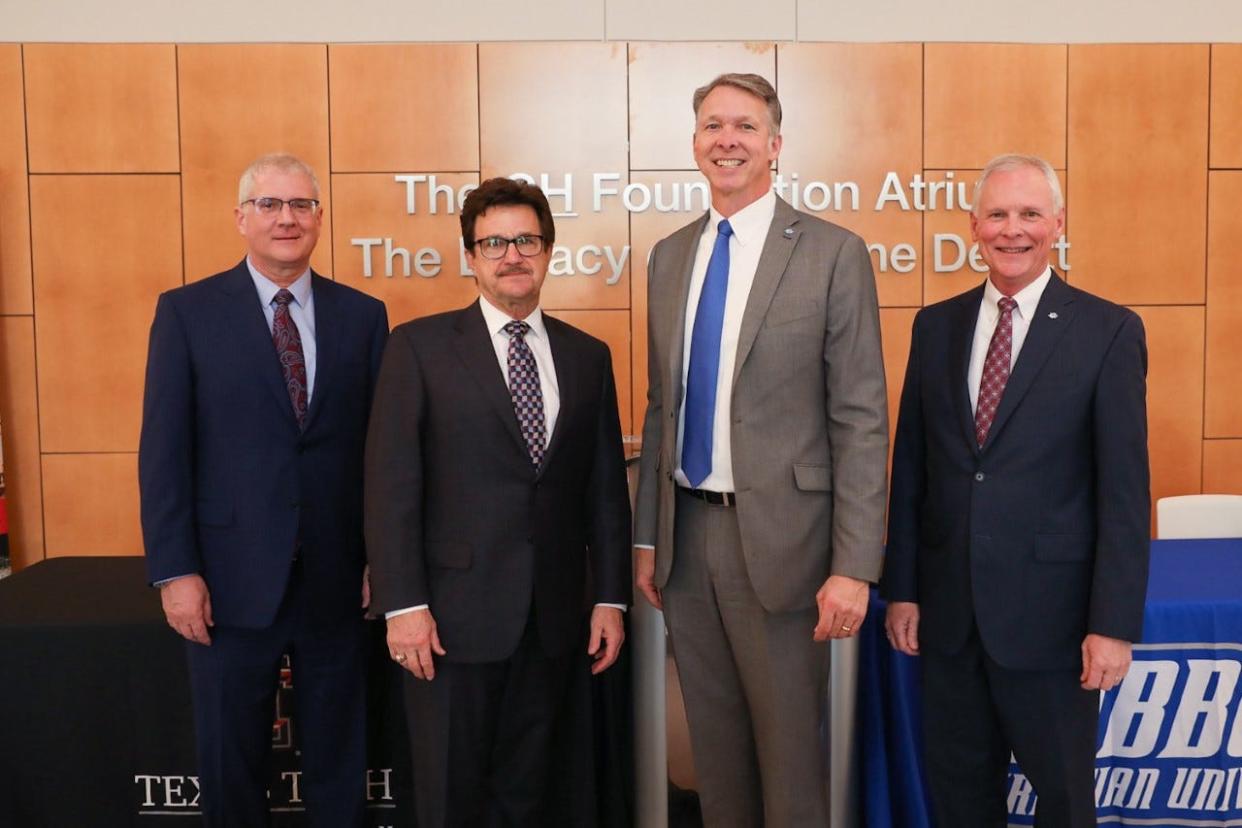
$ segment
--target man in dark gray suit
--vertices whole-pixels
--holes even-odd
[[[653,605],[664,608],[684,691],[704,819],[708,825],[827,826],[826,777],[821,725],[826,722],[827,639],[856,635],[865,615],[869,585],[880,573],[887,445],[886,397],[874,279],[866,245],[854,234],[792,208],[772,193],[770,169],[781,148],[779,100],[769,82],[756,75],[722,75],[695,92],[694,158],[712,188],[711,212],[655,245],[649,268],[649,387],[635,528],[637,585]]]

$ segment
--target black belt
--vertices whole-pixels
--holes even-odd
[[[712,505],[720,506],[733,507],[736,505],[736,494],[733,492],[719,492],[693,488],[689,488],[679,485],[678,489],[683,493]]]

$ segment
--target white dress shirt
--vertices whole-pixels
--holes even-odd
[[[979,390],[988,348],[1000,316],[999,300],[1003,295],[988,278],[985,286],[974,334],[968,372],[968,384],[972,413],[977,409]],[[1010,369],[1012,370],[1028,332],[1039,302],[1052,274],[1050,266],[1040,277],[1011,297],[1017,304],[1012,313],[1012,339]]]
[[[311,282],[311,272],[309,268],[288,287],[295,300],[289,304],[290,315],[300,335],[307,376],[307,404],[313,397],[316,368],[316,349],[313,293]],[[270,331],[273,326],[275,305],[274,298],[280,287],[259,272],[247,258],[246,263],[254,284]]]
[[[711,473],[698,485],[702,489],[720,492],[735,492],[732,464],[730,422],[732,383],[741,323],[764,244],[774,216],[777,196],[769,189],[764,195],[728,218],[734,234],[729,239],[729,270],[720,345],[720,353],[713,426]],[[682,401],[678,417],[675,481],[682,486],[689,486],[689,480],[680,466],[684,431],[686,383],[689,369],[693,329],[706,272],[718,234],[718,224],[724,217],[712,207],[696,253],[686,305],[682,367]]]
[[[550,345],[540,307],[522,320],[530,326],[524,338],[534,357],[539,375],[545,418],[545,448],[552,435],[560,409],[559,389]],[[503,328],[514,319],[480,296],[479,303],[495,352],[502,374],[508,384],[508,361],[509,335]],[[425,604],[386,612],[385,619],[417,610],[429,609],[429,605]],[[614,604],[598,604],[598,605],[625,609],[624,605]]]

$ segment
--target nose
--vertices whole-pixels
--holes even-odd
[[[519,252],[518,253],[516,242],[510,241],[506,247],[503,259],[506,263],[515,263],[522,262],[523,258]]]
[[[281,206],[277,216],[277,221],[283,224],[292,224],[297,222],[291,206],[286,200]]]
[[[1013,214],[1008,214],[1005,220],[1002,232],[1006,236],[1016,236],[1022,234],[1023,230],[1021,223],[1017,216]]]

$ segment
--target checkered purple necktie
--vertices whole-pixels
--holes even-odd
[[[525,321],[510,321],[503,328],[509,337],[508,356],[509,387],[516,415],[533,464],[538,469],[544,456],[546,438],[545,415],[538,368],[532,353],[524,338],[530,327]]]
[[[294,298],[290,290],[281,288],[274,297],[275,304],[272,329],[273,339],[290,399],[299,427],[303,428],[308,405],[308,392],[305,360],[300,335],[289,310],[289,305]]]
[[[1012,347],[1012,312],[1018,304],[1011,297],[1001,297],[998,303],[1000,315],[988,348],[978,394],[975,423],[977,443],[981,448],[986,440],[1010,374]]]

